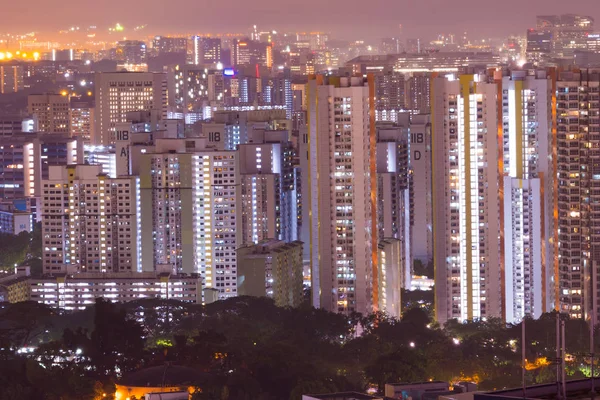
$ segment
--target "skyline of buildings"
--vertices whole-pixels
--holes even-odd
[[[594,64],[593,19],[582,15],[540,16],[535,30],[508,41],[507,47],[477,46],[465,36],[444,35],[429,44],[417,41],[416,52],[402,52],[416,43],[396,37],[382,40],[383,55],[361,42],[340,44],[325,33],[287,35],[255,29],[246,37],[153,37],[151,42],[130,39],[98,52],[52,50],[52,61],[21,60],[25,87],[9,96],[25,95],[26,104],[2,118],[0,177],[3,225],[14,232],[16,216],[43,223],[43,272],[92,278],[94,274],[168,274],[174,277],[197,276],[200,284],[197,301],[209,302],[249,293],[271,296],[280,304],[298,305],[300,278],[312,291],[311,300],[314,306],[341,313],[384,311],[395,317],[401,315],[401,289],[412,289],[415,261],[433,265],[436,321],[501,318],[511,323],[557,309],[577,318],[598,319],[597,260],[600,254],[595,183],[600,155],[599,71],[580,69],[573,64],[582,53]],[[337,48],[347,61],[330,64]]]

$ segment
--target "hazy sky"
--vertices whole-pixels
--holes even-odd
[[[397,35],[399,23],[403,25],[405,36],[431,36],[439,32],[459,33],[464,29],[475,36],[493,36],[522,31],[535,25],[535,14],[578,13],[590,15],[596,18],[598,31],[600,31],[600,0],[580,0],[568,2],[564,0],[503,0],[499,1],[473,0],[306,0],[295,2],[281,0],[62,0],[58,3],[45,0],[2,0],[2,23],[0,31],[42,31],[78,25],[82,26],[92,24],[103,26],[120,22],[126,26],[148,23],[151,33],[168,33],[188,31],[207,32],[246,32],[254,23],[265,29],[316,29],[328,31],[352,40],[362,36],[373,38]]]

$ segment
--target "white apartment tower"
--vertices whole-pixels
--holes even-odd
[[[551,82],[544,71],[536,71],[529,75],[526,71],[513,71],[510,76],[501,77],[502,101],[503,165],[503,192],[503,208],[500,218],[503,225],[504,253],[504,282],[505,320],[510,323],[519,323],[526,315],[537,319],[544,313],[552,310],[555,283],[554,274],[553,249],[549,242],[553,235],[553,187],[551,151],[550,152],[552,119],[551,108]]]
[[[236,251],[241,243],[241,203],[239,175],[239,158],[236,152],[210,150],[205,147],[206,139],[157,139],[155,150],[141,155],[140,163],[142,228],[144,232],[142,257],[144,270],[150,271],[167,266],[174,273],[201,273],[205,287],[218,289],[219,298],[237,296],[237,262]]]
[[[138,177],[123,177],[112,179],[102,172],[101,165],[70,165],[68,166],[50,166],[49,179],[42,181],[42,205],[43,267],[45,273],[72,272],[141,272],[140,247],[141,228],[139,217],[140,202]]]
[[[92,143],[98,145],[111,145],[118,139],[116,135],[116,124],[126,122],[127,113],[133,111],[144,111],[157,110],[164,120],[167,115],[167,88],[166,75],[161,73],[133,72],[117,72],[113,73],[95,73],[95,124],[93,134]]]
[[[497,158],[498,152],[497,135],[498,129],[497,84],[481,82],[478,75],[462,75],[458,80],[448,77],[436,77],[432,82],[433,209],[436,319],[441,323],[454,318],[464,321],[502,316],[501,297],[501,273],[500,269],[498,177]]]
[[[314,306],[335,312],[348,313],[354,312],[369,313],[376,309],[379,303],[377,287],[378,254],[376,209],[377,205],[376,146],[374,102],[374,78],[370,75],[366,85],[363,78],[329,77],[318,76],[307,84],[308,133],[299,158],[308,157],[308,163],[304,164],[302,190],[303,207],[308,207],[308,226],[308,237],[303,239],[309,251]]]

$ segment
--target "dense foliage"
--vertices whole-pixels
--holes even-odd
[[[34,226],[33,232],[22,232],[18,235],[14,235],[6,233],[0,233],[0,270],[4,270],[8,271],[13,269],[15,265],[19,265],[27,261],[36,260],[40,260],[42,255],[42,247],[41,224],[39,223]],[[33,268],[37,270],[31,272],[39,272],[37,268]]]
[[[0,313],[0,400],[27,399],[99,399],[114,392],[114,385],[123,374],[143,368],[171,363],[194,368],[210,374],[211,382],[202,384],[202,391],[195,394],[195,399],[300,399],[302,394],[348,390],[364,391],[370,388],[381,390],[386,382],[436,379],[450,381],[475,380],[484,389],[518,386],[520,382],[520,326],[505,325],[498,321],[459,323],[454,321],[441,328],[431,322],[428,314],[418,307],[408,310],[401,321],[391,319],[382,314],[342,316],[305,306],[297,309],[278,308],[267,298],[239,297],[205,306],[153,299],[122,304],[114,304],[100,300],[88,310],[71,313],[58,312],[35,303],[4,304]],[[554,367],[546,361],[555,355],[555,314],[547,314],[537,321],[527,322],[527,356],[530,362],[526,378],[532,383],[551,382],[554,378]],[[569,373],[573,378],[586,372],[588,333],[585,322],[567,319],[567,349],[574,357],[569,363]],[[28,347],[28,351],[18,353],[14,350]]]

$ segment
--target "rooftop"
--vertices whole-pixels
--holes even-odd
[[[322,394],[310,395],[304,395],[307,397],[322,400],[320,399],[341,400],[365,400],[369,399],[380,400],[384,398],[382,397],[373,396],[356,392],[339,392],[337,393]]]

